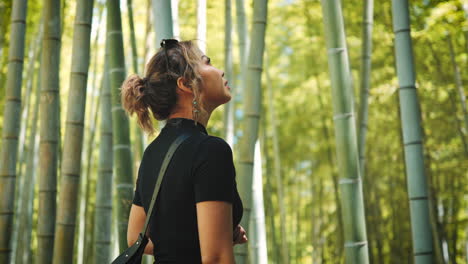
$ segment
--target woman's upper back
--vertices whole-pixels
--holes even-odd
[[[200,124],[195,125],[193,120],[181,118],[175,118],[169,120],[160,134],[146,149],[140,166],[133,203],[143,207],[147,213],[159,169],[169,147],[176,137],[183,133],[187,133],[191,135],[179,148],[174,155],[165,175],[158,195],[150,224],[150,237],[154,245],[154,253],[158,263],[193,263],[197,260],[201,260],[198,235],[196,207],[196,203],[204,201],[225,201],[233,204],[233,223],[236,227],[242,216],[242,204],[237,190],[231,149],[223,139],[208,135],[205,128]]]

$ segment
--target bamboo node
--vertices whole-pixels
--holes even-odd
[[[16,174],[4,174],[0,175],[1,178],[15,178],[16,176]]]
[[[15,97],[8,97],[7,96],[6,101],[18,102],[21,103],[21,98]]]
[[[339,180],[339,184],[353,184],[358,183],[362,180],[359,178],[343,178]]]
[[[121,68],[114,68],[109,70],[109,74],[111,74],[115,72],[121,72],[125,73],[125,68],[119,67]]]
[[[74,125],[77,126],[84,127],[84,123],[80,121],[66,121],[66,124]]]
[[[334,115],[333,119],[336,120],[345,119],[350,118],[354,116],[354,113],[352,112],[347,112],[349,113],[345,113]]]
[[[18,136],[14,135],[6,135],[2,137],[4,138],[2,139],[9,140],[18,140]]]
[[[405,141],[404,146],[414,145],[418,145],[422,144],[422,141],[420,140],[415,140],[417,141],[412,141],[406,142]]]
[[[21,65],[24,61],[23,58],[19,58],[13,57],[14,58],[10,58],[9,61],[10,62],[14,62],[21,63]]]
[[[426,196],[417,196],[415,197],[410,197],[410,201],[417,200],[426,200],[429,198]]]
[[[127,183],[120,183],[116,185],[117,190],[118,189],[123,188],[129,188],[133,189],[133,184]]]
[[[60,42],[61,42],[61,41],[60,37],[50,36],[46,36],[48,37],[44,37],[44,40],[54,40]]]
[[[115,106],[111,108],[111,112],[118,111],[119,110],[124,111],[124,109],[120,106]]]
[[[116,144],[115,146],[114,144],[113,150],[123,149],[127,149],[130,150],[130,146],[126,144]]]
[[[110,30],[112,31],[108,31],[107,34],[108,38],[110,35],[117,34],[122,35],[122,31]]]
[[[343,52],[347,51],[346,50],[346,48],[329,48],[328,51],[329,54],[337,54]]]
[[[401,29],[396,30],[395,29],[394,34],[405,32],[410,32],[410,28],[403,28]]]
[[[76,71],[72,71],[71,74],[78,75],[80,75],[86,77],[88,76],[88,72],[82,72]]]
[[[17,23],[26,24],[26,21],[23,19],[13,19],[12,18],[11,23]]]
[[[344,246],[347,248],[352,247],[359,247],[366,246],[368,242],[366,241],[359,241],[357,242],[346,242]]]
[[[414,256],[429,255],[432,255],[433,253],[433,251],[426,251],[422,252],[416,252],[415,251]]]
[[[88,22],[78,21],[74,23],[76,24],[74,25],[79,25],[89,27],[87,28],[91,28],[91,23]]]
[[[406,86],[400,86],[399,88],[400,90],[409,89],[416,89],[416,86],[414,85],[410,85]]]
[[[68,227],[74,227],[75,225],[75,223],[69,223],[61,222],[57,222],[58,225],[60,225]]]

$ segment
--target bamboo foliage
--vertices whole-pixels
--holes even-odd
[[[39,201],[38,214],[37,241],[38,241],[36,262],[40,264],[52,264],[55,227],[56,205],[58,152],[59,134],[59,75],[61,37],[60,0],[48,0],[44,2],[44,35],[41,66],[41,86],[40,123],[39,168],[38,176],[39,186]]]
[[[78,198],[81,164],[81,155],[83,143],[83,134],[86,98],[87,81],[90,56],[90,41],[93,7],[93,0],[84,0],[77,3],[76,10],[75,25],[73,41],[72,60],[70,83],[68,107],[62,160],[60,193],[58,201],[56,230],[55,231],[56,243],[54,243],[54,254],[53,263],[71,263],[73,260],[74,238],[78,204]]]
[[[451,62],[452,64],[455,82],[456,87],[459,94],[460,101],[462,110],[463,111],[463,115],[465,127],[465,134],[468,134],[468,111],[466,103],[466,99],[463,87],[463,84],[459,67],[455,58],[455,53],[451,37],[449,34],[447,37],[447,41],[449,49]]]
[[[424,163],[421,120],[421,116],[415,83],[415,75],[413,61],[412,41],[410,34],[410,25],[408,5],[408,0],[392,0],[393,24],[393,28],[395,35],[395,51],[396,63],[399,85],[400,106],[407,179],[408,183],[408,192],[410,203],[410,209],[413,244],[413,253],[416,264],[429,263],[433,263],[434,259],[432,240],[432,233],[430,225],[428,195]]]
[[[372,38],[373,20],[373,0],[365,0],[364,3],[363,20],[362,24],[363,28],[362,41],[363,43],[361,61],[362,61],[361,70],[360,102],[358,115],[359,129],[358,145],[359,147],[359,157],[361,174],[361,178],[364,178],[365,168],[365,147],[367,130],[368,114],[368,101],[370,85],[371,69]]]
[[[107,19],[108,27],[107,36],[109,43],[109,54],[111,54],[109,61],[109,73],[112,104],[113,147],[114,165],[116,178],[117,214],[119,244],[120,252],[127,248],[127,225],[130,207],[132,202],[133,194],[133,172],[132,159],[129,130],[129,120],[120,102],[120,91],[119,89],[125,78],[125,62],[123,45],[121,16],[120,7],[120,1],[107,1]]]
[[[244,135],[240,144],[239,177],[240,194],[244,204],[244,213],[241,224],[249,233],[249,222],[252,205],[252,181],[254,157],[254,147],[258,136],[261,102],[261,77],[263,62],[263,55],[265,43],[265,33],[266,29],[268,0],[262,0],[260,1],[255,1],[253,7],[253,19],[251,35],[251,40],[249,51],[249,58],[247,74],[247,82],[249,85],[248,93],[245,97],[244,115],[245,131]],[[246,263],[247,259],[247,245],[243,244],[235,249],[236,261],[242,264]]]
[[[112,133],[111,96],[110,91],[108,67],[109,58],[108,53],[108,48],[106,48],[105,64],[104,69],[104,74],[102,84],[100,111],[101,116],[100,127],[99,174],[96,186],[96,203],[95,210],[96,210],[94,222],[95,227],[94,238],[94,263],[109,263],[111,250],[112,195],[112,172],[113,162],[112,155],[113,151],[112,146]]]
[[[341,0],[336,0],[332,1],[322,0],[322,9],[324,20],[329,62],[329,69],[331,80],[337,157],[339,174],[341,176],[340,185],[342,212],[343,217],[345,244],[345,259],[346,263],[369,263],[366,230],[365,224],[362,185],[360,176],[353,105],[351,75],[350,75],[343,20],[341,9]]]
[[[27,0],[18,0],[13,2],[11,17],[11,30],[10,47],[8,59],[8,71],[6,87],[6,101],[4,111],[5,120],[3,125],[2,138],[2,148],[0,154],[0,193],[1,197],[0,210],[0,237],[0,263],[7,263],[10,257],[11,249],[11,243],[14,212],[15,184],[16,180],[16,167],[18,148],[18,138],[20,126],[22,73],[23,69],[24,49]]]

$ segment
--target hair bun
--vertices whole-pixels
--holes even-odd
[[[121,102],[124,109],[131,115],[136,112],[139,120],[144,119],[149,119],[149,113],[148,106],[144,99],[147,92],[147,85],[148,79],[139,77],[137,74],[133,74],[126,79],[122,85],[121,90]]]

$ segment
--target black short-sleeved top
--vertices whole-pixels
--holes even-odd
[[[144,207],[145,212],[148,211],[160,167],[170,145],[182,133],[189,133],[191,136],[179,146],[170,163],[163,179],[150,223],[150,230],[149,235],[154,245],[154,255],[157,264],[174,263],[201,263],[196,210],[196,203],[204,201],[225,201],[231,203],[233,207],[233,228],[239,224],[243,213],[243,206],[237,190],[233,160],[231,148],[223,139],[208,135],[204,126],[189,119],[181,118],[175,118],[168,120],[158,137],[146,148],[140,165],[133,202],[133,204]]]

